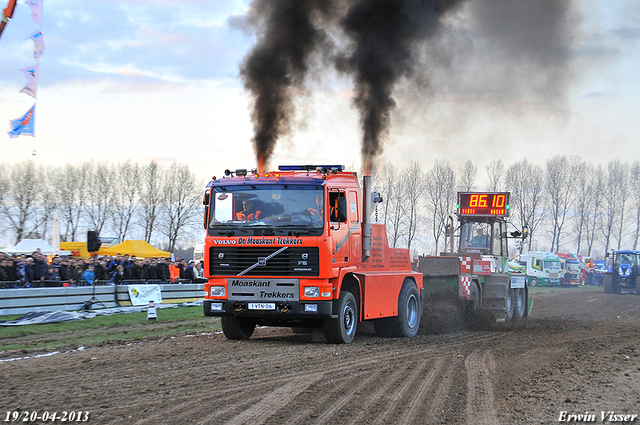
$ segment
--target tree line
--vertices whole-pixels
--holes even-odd
[[[483,186],[478,184],[478,167],[470,160],[457,170],[447,160],[436,160],[431,169],[424,169],[418,162],[412,162],[403,169],[388,164],[379,168],[374,175],[374,185],[386,200],[375,209],[376,219],[386,225],[390,246],[409,248],[413,255],[424,253],[433,254],[439,253],[446,239],[446,227],[456,210],[457,192],[483,190],[494,192],[511,192],[509,221],[511,230],[520,230],[526,226],[530,231],[522,249],[558,252],[569,252],[601,257],[610,249],[637,249],[640,235],[640,161],[626,163],[616,159],[601,165],[594,165],[575,157],[557,156],[550,159],[542,167],[524,159],[507,167],[502,160],[495,160],[485,165],[486,179]]]
[[[58,212],[60,223],[60,241],[85,241],[87,229],[97,231],[103,236],[113,236],[123,241],[127,239],[141,239],[172,252],[179,241],[193,239],[196,227],[201,226],[203,182],[185,165],[175,163],[168,166],[162,166],[154,161],[143,165],[127,161],[116,164],[110,164],[91,161],[76,165],[48,166],[36,165],[32,160],[14,164],[0,164],[0,232],[17,242],[30,238],[50,238],[54,211]]]

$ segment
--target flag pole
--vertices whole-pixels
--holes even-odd
[[[0,36],[1,36],[4,30],[4,29],[8,22],[8,20],[12,18],[16,6],[17,0],[9,0],[6,8],[4,10],[3,8],[0,24]]]

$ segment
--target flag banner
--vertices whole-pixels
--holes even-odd
[[[37,86],[38,74],[38,64],[25,68],[21,69],[21,70],[25,75],[28,81],[27,85],[19,92],[24,93],[36,99]]]
[[[34,42],[34,58],[37,62],[42,55],[44,51],[45,46],[43,36],[41,32],[42,31],[36,31],[28,38],[31,38]]]
[[[25,3],[26,4],[30,7],[32,16],[32,20],[36,23],[40,25],[42,25],[42,4],[43,0],[26,0]]]
[[[34,125],[35,103],[27,112],[23,117],[14,120],[10,120],[10,123],[12,130],[8,132],[9,135],[12,139],[21,135],[34,136]]]

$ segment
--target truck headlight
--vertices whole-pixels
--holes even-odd
[[[210,289],[210,296],[215,297],[221,297],[225,296],[226,293],[225,288],[224,286],[211,286]]]
[[[304,292],[305,297],[309,297],[313,298],[315,297],[319,297],[319,292],[320,294],[319,287],[305,287]]]

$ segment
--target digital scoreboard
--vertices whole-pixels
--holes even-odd
[[[509,201],[509,192],[492,192],[488,193],[480,192],[473,192],[471,193],[458,193],[458,215],[465,216],[508,216],[510,208]]]

